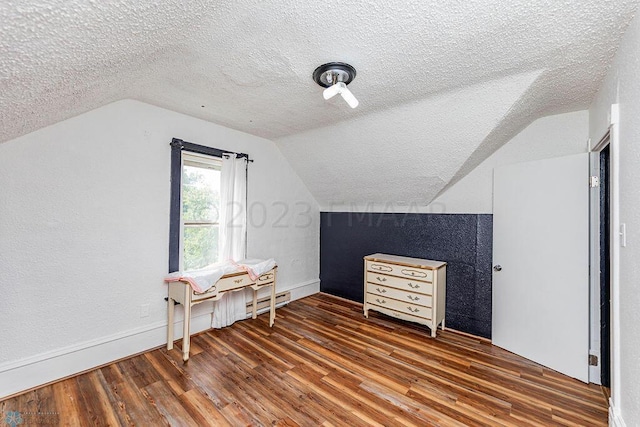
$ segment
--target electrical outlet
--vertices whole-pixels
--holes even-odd
[[[141,318],[148,317],[149,315],[149,304],[144,304],[140,306],[140,316]]]

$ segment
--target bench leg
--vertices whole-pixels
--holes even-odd
[[[190,325],[191,309],[191,305],[189,295],[190,291],[191,291],[189,286],[185,286],[184,311],[183,334],[183,343],[182,347],[183,357],[183,361],[187,362],[189,358],[190,342]]]
[[[252,312],[252,319],[256,319],[257,317],[257,295],[258,291],[254,289],[253,290]]]
[[[275,321],[275,314],[276,298],[275,285],[275,281],[274,281],[271,286],[270,310],[270,319],[269,326],[272,327]]]
[[[167,338],[167,350],[173,350],[174,328],[174,320],[175,302],[172,298],[168,298],[168,309],[167,307],[168,315]]]

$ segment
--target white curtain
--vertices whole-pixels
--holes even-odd
[[[231,155],[222,157],[219,232],[219,245],[220,261],[232,260],[236,262],[246,258],[246,176],[246,159]],[[246,319],[246,308],[245,289],[227,294],[214,304],[212,323],[212,328],[221,328],[232,324],[237,320]]]

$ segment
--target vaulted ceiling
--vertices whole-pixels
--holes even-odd
[[[319,2],[260,0],[226,1],[188,0],[177,1],[5,0],[0,3],[0,141],[7,140],[120,99],[133,98],[274,140],[323,207],[335,202],[415,201],[426,204],[537,117],[586,108],[595,94],[638,0],[516,0],[450,1],[372,0]],[[357,77],[349,86],[361,104],[352,111],[339,97],[324,102],[320,88],[310,78],[315,67],[329,61],[346,61],[357,68]]]

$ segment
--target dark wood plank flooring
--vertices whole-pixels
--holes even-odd
[[[379,426],[530,426],[534,425],[603,426],[607,424],[607,405],[599,386],[584,384],[493,346],[485,341],[447,331],[438,331],[438,339],[430,339],[427,328],[396,320],[371,311],[369,320],[363,318],[361,305],[323,294],[317,294],[278,309],[276,323],[272,329],[268,327],[268,314],[219,330],[211,330],[193,337],[191,360],[182,364],[179,342],[174,350],[157,349],[0,402],[0,414],[5,418],[9,411],[20,411],[24,425],[247,426]]]

